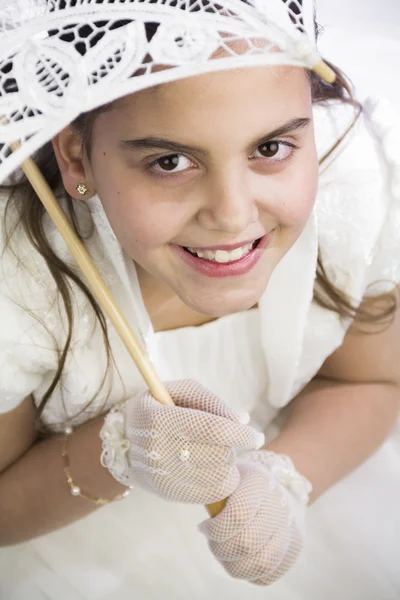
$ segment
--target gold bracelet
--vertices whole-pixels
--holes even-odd
[[[64,442],[61,456],[63,460],[65,473],[67,481],[70,487],[70,491],[73,496],[78,496],[96,504],[97,505],[103,505],[115,502],[123,499],[129,496],[132,490],[131,487],[126,489],[123,493],[119,494],[111,500],[92,496],[81,490],[81,489],[73,480],[71,475],[69,458],[67,452],[67,446],[69,437],[73,434],[73,426],[66,426],[64,430]]]

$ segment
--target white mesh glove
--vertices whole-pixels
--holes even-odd
[[[260,448],[264,442],[264,435],[247,425],[250,416],[236,413],[214,394],[193,380],[181,380],[167,383],[166,387],[176,406],[166,406],[161,404],[148,392],[136,396],[109,412],[100,433],[103,444],[101,462],[119,482],[130,487],[139,486],[158,495],[167,500],[188,503],[208,504],[226,498],[238,485],[240,477],[235,461],[235,448],[250,449]]]
[[[229,498],[223,511],[213,519],[208,519],[199,525],[199,530],[206,535],[210,549],[232,577],[246,580],[258,585],[268,585],[274,582],[287,572],[297,559],[303,546],[305,529],[305,516],[308,499],[312,487],[309,481],[297,473],[289,457],[264,450],[246,453],[243,460],[237,461],[241,479],[239,485]]]

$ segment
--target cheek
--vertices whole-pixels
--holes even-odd
[[[135,196],[121,197],[117,199],[110,215],[114,231],[122,244],[126,246],[137,245],[144,246],[148,248],[155,247],[168,241],[171,235],[171,231],[174,227],[174,222],[170,220],[170,216],[152,203],[150,199]]]
[[[151,250],[168,243],[180,233],[188,219],[187,209],[183,203],[178,204],[170,202],[164,197],[159,199],[147,189],[141,189],[137,186],[134,192],[120,191],[114,192],[112,196],[100,195],[106,213],[115,234],[125,250],[132,254],[132,250],[136,252]]]
[[[318,181],[319,165],[316,157],[310,157],[309,161],[297,166],[295,170],[291,173],[286,185],[280,204],[281,210],[279,217],[282,225],[288,227],[297,229],[303,227],[308,219],[315,203],[318,187]]]
[[[180,224],[186,219],[185,208],[183,203],[172,202],[164,192],[161,198],[159,191],[140,178],[133,176],[131,171],[121,168],[120,162],[110,159],[106,161],[106,157],[96,157],[96,167],[93,171],[95,177],[96,189],[113,230],[125,250],[141,247],[151,248],[169,242],[179,230]]]
[[[133,170],[128,169],[117,160],[102,151],[99,143],[93,155],[93,174],[95,181],[95,186],[110,224],[116,236],[123,247],[132,257],[139,257],[149,252],[173,241],[177,238],[190,220],[192,207],[183,194],[178,194],[173,190],[168,191],[164,189],[160,192],[161,185],[153,185],[151,181],[137,175]]]

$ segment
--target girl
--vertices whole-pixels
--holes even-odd
[[[396,499],[400,488],[400,451],[395,442],[400,392],[399,361],[400,343],[397,301],[400,194],[396,182],[399,166],[390,151],[387,114],[369,105],[362,111],[340,71],[333,86],[286,57],[290,54],[315,62],[308,46],[299,44],[312,4],[269,0],[264,3],[129,2],[130,19],[120,17],[127,3],[53,3],[48,12],[27,15],[32,31],[29,59],[13,58],[15,80],[2,88],[31,105],[45,88],[52,96],[51,109],[64,126],[44,132],[52,140],[37,153],[37,160],[163,380],[177,406],[163,407],[147,392],[122,343],[101,312],[60,237],[21,173],[4,186],[1,288],[0,385],[0,544],[1,597],[42,599],[213,598],[354,598],[391,600],[399,596],[400,584],[396,558],[400,525]],[[131,54],[128,73],[136,75],[136,94],[122,87],[128,44],[146,47],[139,64]],[[86,111],[82,72],[101,95]],[[172,74],[178,51],[191,65],[190,78]],[[206,520],[203,505],[229,497],[220,515]],[[183,9],[197,25],[186,34],[179,27]],[[227,33],[228,22],[241,22],[241,35]],[[274,38],[282,23],[290,22],[288,37]],[[29,78],[17,79],[25,65],[32,65]],[[264,35],[257,35],[256,23],[265,19]],[[144,7],[148,13],[145,30],[139,26]],[[82,56],[75,69],[70,49]],[[70,125],[71,105],[78,115]],[[232,60],[226,71],[217,65]],[[198,52],[204,43],[210,56]]]

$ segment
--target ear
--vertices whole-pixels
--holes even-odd
[[[70,126],[60,132],[56,137],[52,139],[52,143],[57,162],[61,173],[64,186],[69,195],[74,198],[81,200],[90,198],[96,193],[93,180],[87,160],[84,155],[82,140],[81,135]],[[77,185],[83,183],[86,185],[90,193],[84,197],[77,192]]]

